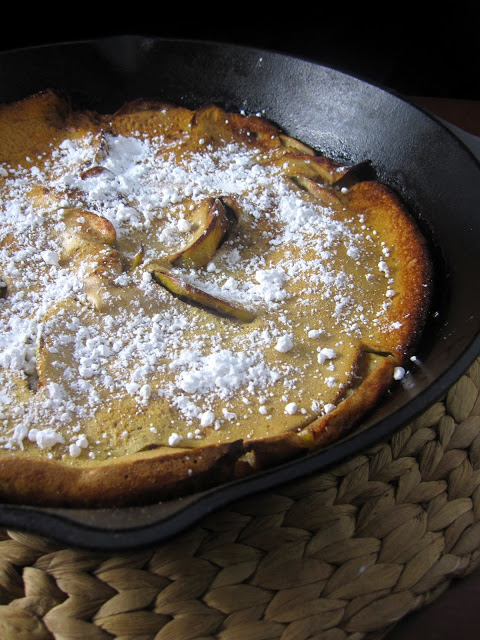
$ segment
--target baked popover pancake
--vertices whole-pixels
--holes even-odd
[[[431,266],[424,238],[392,190],[374,180],[359,180],[360,171],[321,156],[261,117],[228,113],[213,105],[194,110],[149,100],[138,100],[109,115],[74,110],[66,99],[49,90],[0,108],[0,498],[5,501],[39,505],[88,507],[138,504],[173,498],[257,471],[328,444],[339,438],[379,401],[403,367],[424,324],[430,292]]]

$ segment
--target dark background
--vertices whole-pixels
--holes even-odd
[[[142,35],[181,39],[193,39],[240,44],[292,54],[341,70],[404,95],[480,100],[480,21],[469,9],[450,3],[448,13],[435,3],[430,10],[423,9],[419,2],[414,8],[404,4],[386,4],[379,10],[372,4],[342,6],[327,11],[324,7],[312,8],[303,3],[283,5],[283,10],[261,9],[262,5],[208,4],[190,6],[179,3],[176,12],[173,4],[137,5],[130,2],[122,8],[114,4],[106,7],[92,3],[64,6],[65,15],[44,7],[24,9],[9,6],[15,13],[3,22],[3,35],[0,39],[0,50],[21,48],[27,46],[121,35]]]

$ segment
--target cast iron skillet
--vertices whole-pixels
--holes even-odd
[[[180,500],[138,508],[86,510],[46,509],[14,505],[0,505],[0,526],[27,530],[74,545],[100,549],[123,549],[159,542],[189,526],[211,511],[234,500],[319,471],[387,437],[442,396],[480,353],[480,297],[476,288],[480,265],[480,166],[465,146],[445,126],[396,95],[330,68],[281,54],[231,45],[125,36],[114,38],[13,51],[0,54],[0,102],[8,102],[48,88],[64,91],[79,106],[112,113],[126,101],[141,97],[162,99],[191,108],[214,102],[227,110],[261,113],[292,135],[335,159],[355,163],[369,159],[379,178],[396,190],[415,217],[431,244],[435,262],[436,288],[427,328],[417,352],[421,365],[412,367],[404,380],[356,431],[328,448],[253,477]]]

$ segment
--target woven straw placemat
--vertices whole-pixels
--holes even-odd
[[[148,549],[112,554],[74,549],[28,533],[0,531],[0,639],[5,640],[282,640],[370,640],[383,638],[402,617],[436,599],[454,579],[472,572],[480,563],[480,364],[479,358],[440,401],[389,439],[325,472],[229,505],[173,539]]]

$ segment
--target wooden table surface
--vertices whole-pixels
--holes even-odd
[[[452,583],[448,589],[436,600],[431,604],[417,612],[405,617],[385,639],[386,640],[479,640],[480,636],[480,569],[476,569],[473,573]]]
[[[469,575],[452,583],[447,591],[430,605],[404,618],[387,637],[386,640],[480,640],[480,567]],[[411,97],[412,101],[452,124],[469,133],[480,136],[480,101],[419,97]]]
[[[473,135],[480,136],[480,101],[449,98],[429,97],[420,97],[414,96],[410,98],[412,102],[430,111],[434,114],[455,125]]]

